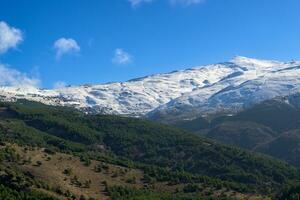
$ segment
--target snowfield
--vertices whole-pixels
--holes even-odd
[[[18,99],[26,99],[40,102],[51,105],[70,106],[91,113],[98,113],[137,116],[164,114],[172,113],[173,114],[187,116],[194,114],[203,115],[220,112],[234,112],[245,108],[265,100],[283,96],[296,95],[300,90],[300,62],[284,62],[260,60],[243,57],[236,57],[232,61],[216,64],[203,66],[162,74],[158,74],[131,80],[124,82],[92,85],[74,86],[58,89],[48,90],[31,87],[0,87],[0,98],[5,101],[12,101]]]

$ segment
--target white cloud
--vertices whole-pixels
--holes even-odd
[[[143,3],[149,3],[153,1],[154,0],[128,0],[130,3],[132,7],[136,7],[142,4]]]
[[[0,86],[29,86],[38,87],[40,83],[40,81],[39,79],[35,77],[31,77],[24,73],[22,73],[19,71],[15,69],[9,67],[3,64],[0,64]]]
[[[31,76],[25,73],[23,73],[4,64],[0,64],[0,86],[25,86],[38,87],[40,83],[40,81],[38,77],[38,72],[36,68],[32,70],[34,74]],[[9,49],[13,48],[17,48],[17,47],[23,40],[23,35],[22,31],[14,27],[9,26],[6,22],[2,21],[0,21],[0,54],[7,52]]]
[[[11,48],[16,48],[18,44],[20,44],[23,40],[23,36],[21,30],[17,29],[18,28],[11,27],[5,22],[4,21],[0,21],[0,53],[4,53],[10,49]]]
[[[187,6],[188,6],[201,3],[205,2],[205,0],[170,0],[170,3],[173,4],[181,4]]]
[[[113,63],[121,65],[122,64],[127,64],[132,62],[132,56],[128,53],[122,49],[118,48],[117,50],[116,48],[114,55],[113,60],[112,58]]]
[[[53,88],[55,89],[59,89],[67,87],[67,83],[63,81],[58,81],[54,83]]]
[[[80,47],[76,41],[74,39],[70,38],[61,38],[57,40],[56,40],[54,44],[54,49],[56,50],[56,54],[57,58],[59,58],[64,55],[67,54],[76,53],[80,51]]]

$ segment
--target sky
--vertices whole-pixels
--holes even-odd
[[[44,88],[62,87],[66,85],[73,85],[101,83],[123,81],[151,74],[168,72],[201,65],[227,61],[238,55],[255,58],[287,61],[300,59],[300,29],[299,0],[130,0],[0,0],[0,85],[32,85]]]

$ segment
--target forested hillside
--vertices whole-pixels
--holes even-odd
[[[300,151],[300,110],[297,105],[294,105],[281,99],[274,99],[276,100],[267,101],[240,112],[232,116],[218,116],[208,120],[201,117],[190,121],[181,121],[177,122],[176,126],[224,143],[240,147],[253,151],[261,152],[275,157],[285,161],[298,167],[300,166],[300,159],[299,155]]]
[[[67,108],[47,106],[42,104],[25,101],[20,101],[13,103],[2,103],[0,107],[0,132],[2,148],[1,165],[1,195],[9,194],[14,199],[30,199],[29,195],[49,199],[86,199],[90,198],[99,199],[204,199],[208,198],[223,199],[258,199],[271,198],[284,186],[298,180],[300,175],[298,169],[281,162],[262,155],[255,154],[236,148],[220,144],[185,131],[165,125],[140,119],[98,115],[87,115]]]

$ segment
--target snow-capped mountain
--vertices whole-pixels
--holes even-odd
[[[187,118],[199,115],[205,115],[219,113],[233,113],[261,102],[272,98],[291,96],[300,92],[300,62],[283,62],[259,60],[242,57],[238,57],[227,63],[223,63],[225,66],[232,67],[239,70],[232,73],[216,83],[206,87],[198,88],[192,92],[183,95],[173,100],[166,104],[161,106],[149,113],[150,116],[161,115],[178,115],[183,118]]]
[[[300,90],[300,62],[283,62],[259,60],[242,57],[236,57],[232,61],[216,64],[203,66],[162,74],[153,75],[124,82],[93,85],[74,86],[50,90],[41,89],[30,87],[0,87],[0,98],[8,101],[25,98],[29,100],[38,101],[46,104],[55,105],[71,106],[89,112],[98,113],[128,115],[135,116],[163,114],[168,113],[188,116],[194,114],[206,114],[227,111],[233,112],[268,99],[280,96],[287,96],[293,94],[297,94]]]

